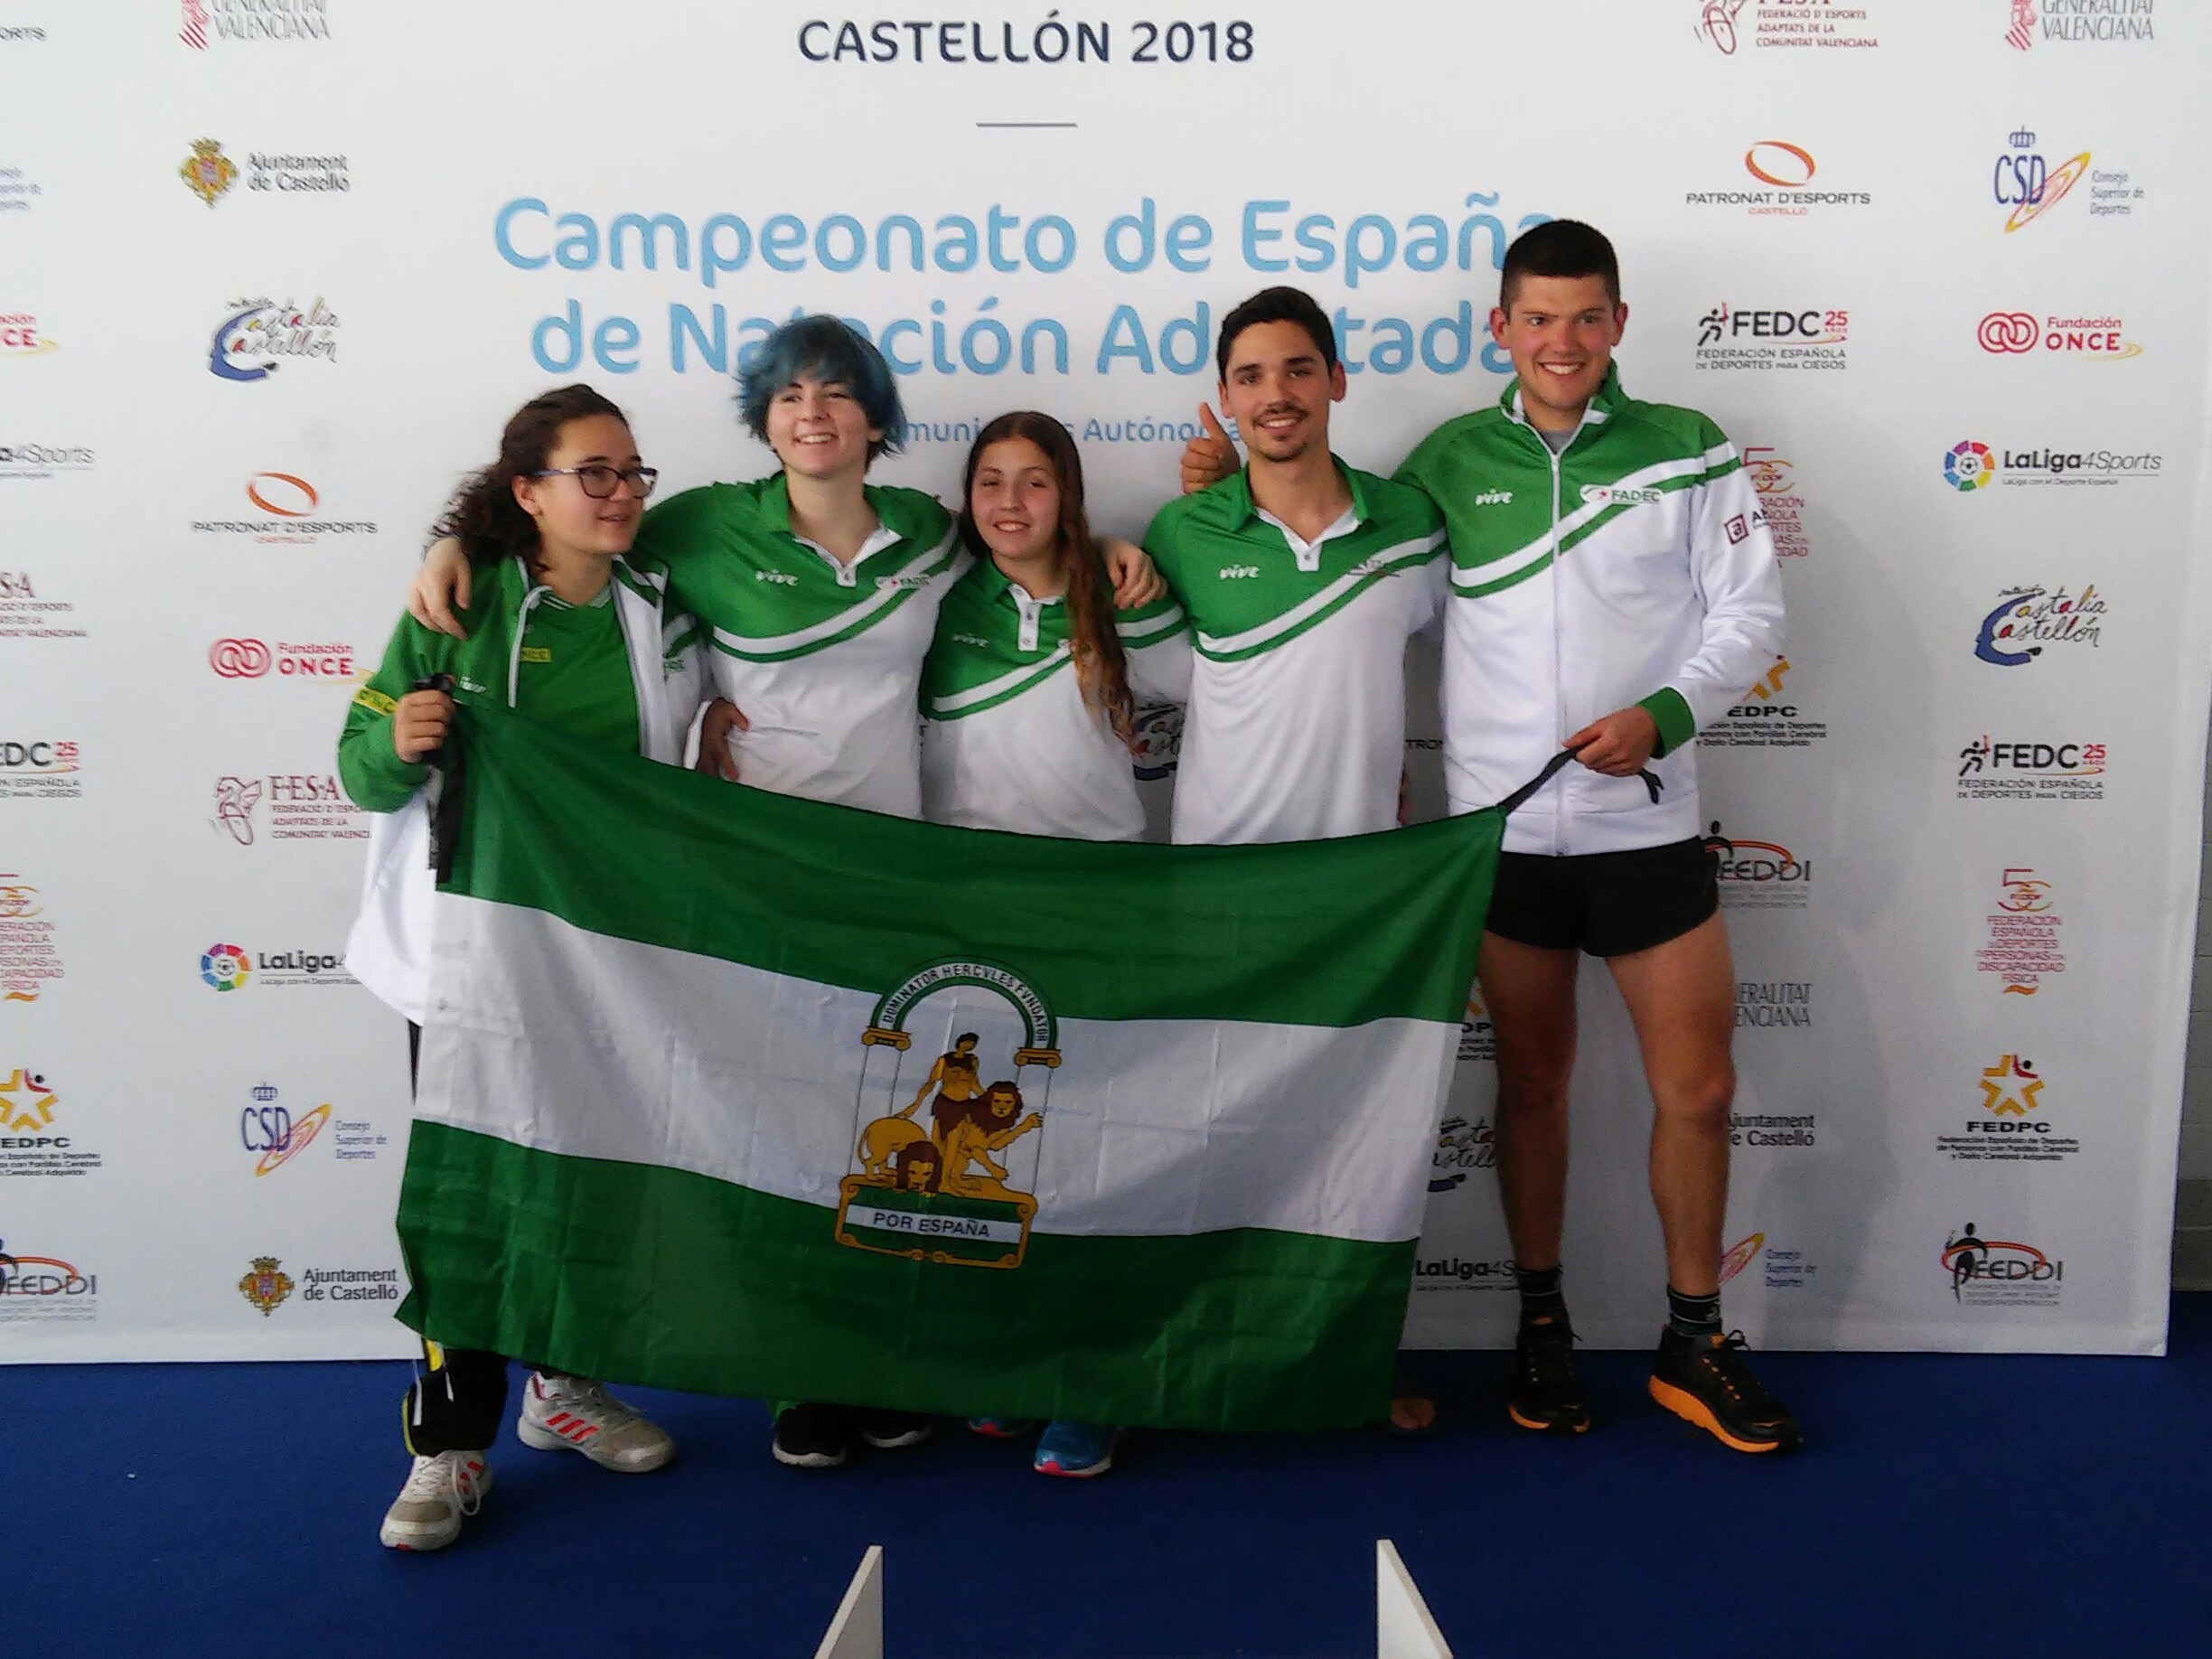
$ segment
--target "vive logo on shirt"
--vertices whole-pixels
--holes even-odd
[[[755,571],[755,582],[767,582],[794,587],[798,585],[797,576],[789,573],[764,571]]]
[[[955,642],[979,649],[989,649],[990,643],[987,639],[974,634],[962,633],[953,633],[951,637]]]
[[[1581,488],[1580,496],[1585,504],[1596,506],[1618,505],[1645,505],[1656,504],[1662,500],[1664,492],[1655,489],[1636,489],[1615,486],[1586,485]]]
[[[1495,490],[1477,493],[1472,501],[1475,507],[1511,503],[1514,498],[1511,491]]]
[[[1222,567],[1219,572],[1219,579],[1225,580],[1257,578],[1260,574],[1259,567],[1252,565],[1238,565]]]

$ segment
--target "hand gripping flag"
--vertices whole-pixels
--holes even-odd
[[[1434,1143],[1495,866],[1502,811],[1342,840],[1244,847],[1088,844],[928,825],[745,788],[641,760],[604,755],[497,710],[456,712],[469,770],[439,898],[419,1091],[398,1220],[413,1289],[400,1317],[430,1337],[597,1377],[726,1394],[1202,1429],[1295,1429],[1357,1424],[1385,1410]]]

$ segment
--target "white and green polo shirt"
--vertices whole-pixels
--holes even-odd
[[[682,492],[647,512],[640,527],[633,561],[666,572],[670,602],[699,620],[711,689],[738,706],[750,727],[731,739],[742,781],[757,787],[908,817],[921,814],[917,698],[922,666],[933,637],[940,603],[970,562],[944,509],[930,495],[908,489],[868,486],[865,493],[881,525],[848,566],[792,532],[787,484],[780,473],[745,484],[715,484]]]
[[[983,558],[946,594],[923,678],[923,815],[933,821],[1067,839],[1129,841],[1142,838],[1146,822],[1129,751],[1100,712],[1084,702],[1071,658],[1065,606],[1059,598],[1037,600]],[[1116,616],[1133,698],[1138,704],[1185,702],[1191,680],[1191,651],[1185,613],[1170,598]]]
[[[1192,622],[1195,654],[1173,807],[1172,839],[1178,843],[1235,843],[1317,839],[1383,830],[1395,826],[1404,740],[1405,642],[1434,617],[1443,592],[1446,536],[1438,510],[1420,491],[1337,464],[1353,500],[1348,512],[1309,545],[1254,503],[1244,472],[1163,506],[1145,536],[1145,546]]]

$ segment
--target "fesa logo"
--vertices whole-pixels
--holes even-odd
[[[26,358],[50,354],[59,349],[59,342],[42,333],[35,315],[27,312],[0,313],[0,359]]]
[[[239,637],[217,640],[207,653],[210,666],[218,676],[229,679],[256,679],[265,677],[274,669],[280,678],[350,680],[358,680],[351,644],[333,642],[297,643],[278,642],[274,650],[259,639]]]
[[[2007,147],[1998,155],[1992,172],[1992,195],[1997,205],[2010,209],[2003,229],[2009,234],[2020,230],[2062,201],[2089,170],[2091,152],[2078,153],[2053,169],[2037,148],[2037,134],[2022,127],[2008,135]]]
[[[211,946],[200,955],[199,974],[206,984],[220,993],[243,988],[249,979],[252,970],[248,955],[240,946],[219,942]]]
[[[1807,150],[1793,143],[1772,139],[1755,142],[1743,156],[1746,170],[1763,183],[1785,189],[1801,189],[1809,184],[1817,171],[1815,160]]]
[[[2123,320],[2115,316],[2041,317],[2027,312],[1991,312],[1982,318],[1977,327],[1977,342],[1986,352],[2017,356],[2041,351],[2100,361],[2125,361],[2142,355],[2143,347],[2125,338]]]
[[[276,1086],[263,1083],[251,1089],[253,1103],[240,1110],[239,1126],[241,1146],[248,1152],[259,1154],[254,1172],[257,1178],[273,1172],[310,1145],[330,1120],[333,1107],[323,1102],[296,1120],[277,1101]]]

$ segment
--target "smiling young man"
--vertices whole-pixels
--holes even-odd
[[[1445,513],[1454,551],[1445,665],[1445,761],[1450,809],[1469,811],[1504,798],[1563,748],[1576,758],[1510,820],[1478,972],[1498,1042],[1498,1176],[1521,1277],[1522,1321],[1512,1379],[1512,1420],[1531,1430],[1579,1434],[1589,1426],[1559,1275],[1579,954],[1604,959],[1628,1007],[1655,1106],[1648,1173],[1665,1241],[1670,1308],[1649,1389],[1658,1402],[1739,1450],[1762,1453],[1796,1445],[1798,1426],[1750,1374],[1738,1337],[1723,1336],[1718,1297],[1732,1097],[1733,973],[1712,862],[1701,845],[1693,737],[1770,667],[1781,645],[1782,598],[1772,540],[1736,452],[1712,421],[1693,411],[1626,398],[1611,361],[1627,319],[1612,246],[1590,226],[1561,220],[1531,230],[1508,250],[1490,327],[1517,371],[1497,405],[1448,422],[1418,445],[1397,476],[1423,489]]]
[[[1795,1447],[1799,1428],[1749,1373],[1739,1338],[1723,1336],[1717,1297],[1734,1082],[1732,969],[1712,863],[1701,847],[1692,738],[1769,668],[1781,645],[1781,588],[1770,536],[1736,453],[1712,421],[1693,411],[1627,398],[1611,361],[1627,320],[1611,244],[1589,225],[1559,220],[1531,230],[1508,248],[1490,329],[1517,370],[1497,404],[1445,423],[1420,445],[1397,473],[1441,509],[1452,548],[1444,666],[1446,779],[1451,811],[1476,811],[1508,797],[1564,748],[1576,757],[1509,820],[1478,973],[1498,1044],[1498,1181],[1521,1276],[1522,1317],[1511,1381],[1511,1419],[1533,1431],[1580,1434],[1591,1419],[1576,1375],[1560,1267],[1579,955],[1605,959],[1630,1011],[1655,1105],[1649,1179],[1665,1239],[1670,1304],[1649,1389],[1659,1403],[1747,1453]],[[1185,488],[1203,486],[1234,464],[1233,450],[1217,431],[1185,450]]]
[[[1173,805],[1172,839],[1178,843],[1234,843],[1317,839],[1384,830],[1396,825],[1404,740],[1403,658],[1408,639],[1434,618],[1441,593],[1444,534],[1439,511],[1419,491],[1349,467],[1329,451],[1329,411],[1347,389],[1329,322],[1314,299],[1295,288],[1270,287],[1225,315],[1216,342],[1221,399],[1248,438],[1250,466],[1161,508],[1143,543],[1194,625],[1195,659]]]

